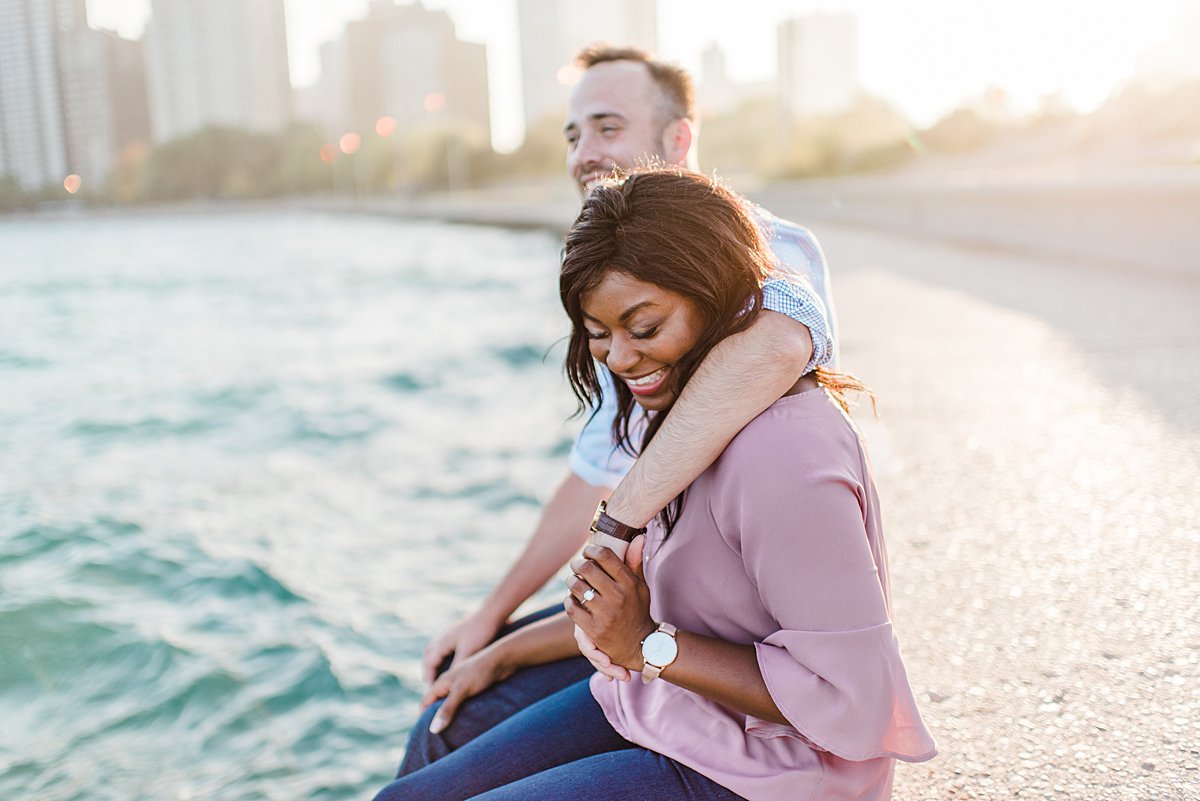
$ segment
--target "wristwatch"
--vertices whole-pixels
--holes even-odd
[[[675,626],[665,622],[659,624],[658,628],[642,641],[642,653],[644,664],[641,674],[643,683],[648,683],[658,678],[662,671],[676,660],[678,653],[678,647],[676,637],[677,630]]]
[[[639,535],[646,533],[646,528],[634,528],[618,521],[606,513],[607,503],[605,499],[599,503],[589,531],[594,534],[603,533],[626,542],[630,542]]]

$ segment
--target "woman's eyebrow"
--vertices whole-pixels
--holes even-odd
[[[632,315],[643,308],[654,305],[653,301],[649,300],[645,300],[627,308],[620,316],[619,321],[624,324]]]

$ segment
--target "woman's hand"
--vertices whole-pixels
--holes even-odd
[[[613,663],[632,671],[642,669],[641,641],[657,628],[649,614],[650,592],[642,573],[642,557],[645,541],[644,536],[639,536],[631,543],[624,561],[608,548],[591,545],[584,548],[582,557],[571,561],[572,576],[567,579],[571,592],[565,602],[567,614],[587,639]],[[591,589],[591,596],[585,595]]]
[[[462,702],[484,691],[494,684],[507,678],[515,671],[500,658],[496,647],[489,647],[465,659],[456,659],[454,666],[438,677],[421,701],[422,711],[441,697],[445,700],[431,722],[429,731],[437,735],[450,724]]]
[[[454,655],[452,666],[482,649],[495,638],[504,621],[491,618],[480,609],[442,632],[427,644],[422,657],[422,670],[426,683],[434,682],[437,669],[447,656]]]

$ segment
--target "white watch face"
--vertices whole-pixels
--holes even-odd
[[[677,653],[677,643],[674,637],[661,631],[656,631],[647,637],[642,646],[642,656],[645,661],[657,667],[665,667],[675,660]]]

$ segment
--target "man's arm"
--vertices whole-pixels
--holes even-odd
[[[710,466],[745,425],[788,391],[806,371],[813,353],[813,341],[807,326],[787,315],[765,309],[748,330],[722,340],[701,363],[655,436],[608,500],[608,513],[618,520],[632,526],[642,527]]]
[[[488,645],[518,606],[545,584],[584,544],[597,504],[609,495],[610,489],[589,484],[573,472],[569,472],[544,507],[534,534],[504,577],[475,612],[444,631],[427,645],[422,662],[425,679],[432,682],[437,667],[448,654],[454,653],[456,663]]]

